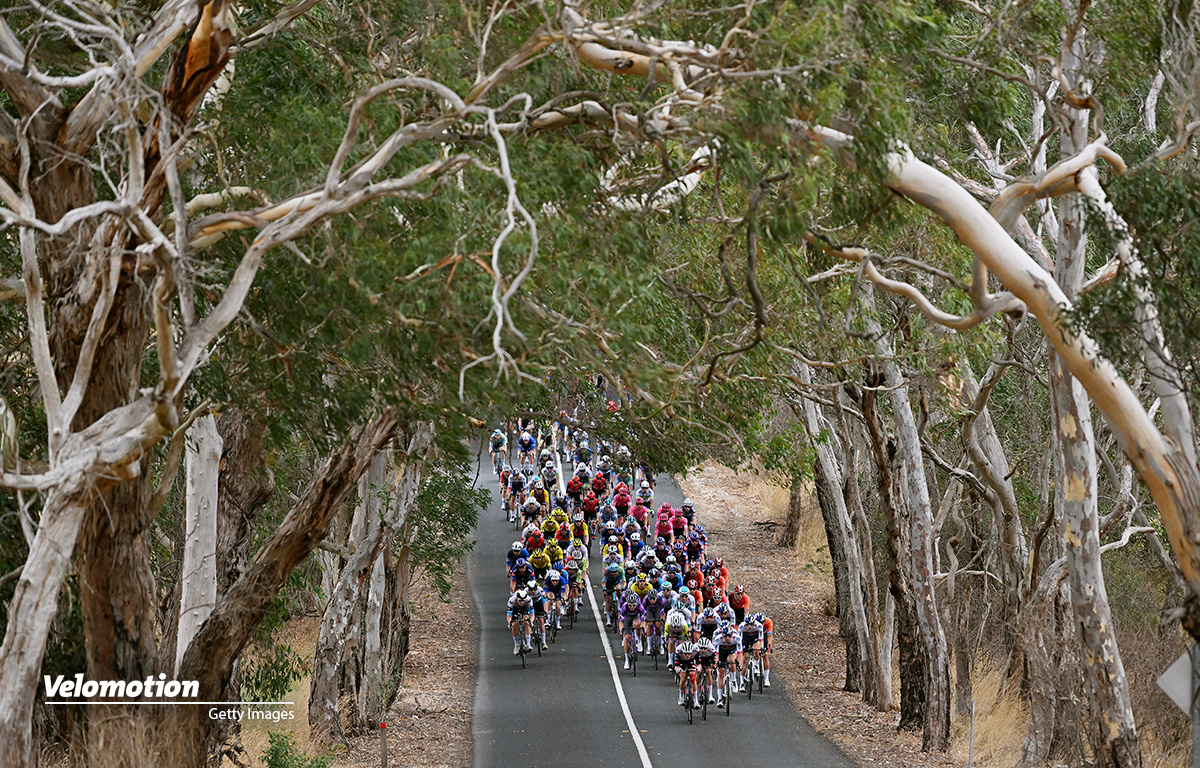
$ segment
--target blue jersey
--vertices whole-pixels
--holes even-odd
[[[523,548],[518,552],[514,552],[510,550],[507,557],[507,566],[510,571],[516,566],[516,562],[520,559],[528,559],[529,555],[528,551]]]
[[[557,586],[552,582],[549,573],[543,581],[542,588],[546,593],[552,597],[565,598],[567,594],[568,584],[568,578],[562,571],[551,571],[551,573],[559,573],[560,577]]]

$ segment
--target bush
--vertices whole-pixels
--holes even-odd
[[[299,750],[292,738],[286,734],[268,733],[270,744],[262,756],[268,768],[328,768],[332,761],[332,757],[328,755],[310,757]]]

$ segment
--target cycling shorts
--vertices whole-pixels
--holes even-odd
[[[736,647],[732,646],[718,646],[718,664],[724,664],[732,654],[736,652]]]
[[[534,614],[538,617],[544,617],[546,614],[546,605],[545,601],[540,601],[535,603],[534,610]]]
[[[716,654],[705,656],[701,656],[697,657],[701,668],[705,670],[714,668],[718,664]]]
[[[648,622],[661,622],[662,620],[663,612],[661,608],[647,608],[645,620]]]
[[[757,633],[748,635],[743,634],[742,639],[742,643],[743,649],[749,650],[757,645],[761,648],[761,642],[759,639]]]
[[[706,624],[702,623],[697,625],[697,627],[702,637],[706,638],[710,640],[714,637],[716,631],[719,625],[715,623],[713,624]]]
[[[604,583],[604,592],[607,594],[612,594],[619,586],[622,582],[616,579],[611,579],[606,577]]]
[[[677,627],[667,626],[667,637],[674,639],[679,639],[685,637],[688,633],[688,627]]]

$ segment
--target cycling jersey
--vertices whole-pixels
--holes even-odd
[[[546,552],[544,547],[530,555],[529,560],[530,565],[537,571],[544,571],[550,568],[553,561]]]
[[[701,668],[707,669],[715,666],[717,662],[717,654],[715,650],[706,652],[697,651],[696,658]]]
[[[699,665],[699,660],[698,655],[694,652],[686,655],[677,651],[674,658],[675,666],[682,670],[688,670]]]
[[[624,620],[639,620],[645,617],[645,610],[640,601],[640,600],[632,602],[622,599],[619,610],[620,617]]]
[[[719,655],[719,663],[724,663],[731,654],[742,652],[742,647],[741,636],[735,631],[732,632],[724,633],[718,632],[713,639]]]
[[[719,619],[723,621],[732,621],[735,617],[733,609],[725,602],[718,602],[712,606],[714,609]]]
[[[631,502],[631,498],[627,492],[622,491],[614,495],[613,500],[613,504],[616,508],[621,516],[627,514]]]
[[[566,490],[568,495],[577,498],[581,495],[583,488],[582,480],[578,476],[574,476],[566,485]]]
[[[675,639],[690,636],[691,630],[691,626],[689,616],[683,612],[675,609],[673,609],[667,613],[666,622],[666,627],[668,636]]]
[[[592,489],[597,495],[602,497],[605,493],[607,488],[607,481],[602,472],[597,472],[596,476],[593,479],[591,485]]]
[[[507,436],[492,436],[491,441],[491,447],[494,452],[507,445]]]
[[[647,596],[643,601],[643,607],[645,608],[647,620],[655,622],[660,620],[666,607],[665,600],[660,596],[656,601]]]
[[[636,580],[631,584],[630,588],[638,597],[640,599],[644,598],[653,589],[653,585],[647,580]]]
[[[715,634],[720,625],[720,620],[714,617],[710,619],[702,616],[698,619],[696,627],[702,636],[711,640]]]
[[[518,617],[522,615],[527,615],[533,613],[533,604],[530,598],[523,604],[518,603],[518,597],[515,593],[508,599],[507,610],[508,617]]]
[[[515,566],[518,559],[528,559],[529,555],[528,550],[522,549],[517,552],[509,551],[507,557],[507,568],[511,571]]]
[[[572,538],[578,539],[586,543],[589,539],[589,530],[587,524],[581,521],[571,525],[571,534]]]
[[[738,626],[741,634],[743,647],[749,647],[763,639],[763,624],[748,618]]]
[[[543,550],[550,560],[551,563],[559,562],[565,559],[565,553],[559,544],[554,541],[550,541],[544,546]]]
[[[519,493],[523,491],[525,486],[525,479],[524,475],[518,472],[513,472],[510,482],[510,488],[515,493]]]
[[[519,439],[519,446],[522,452],[532,452],[536,447],[536,439],[531,436],[524,436]]]
[[[565,598],[567,594],[568,584],[568,579],[561,575],[556,585],[548,574],[542,585],[543,590],[552,597]],[[562,573],[557,571],[551,571],[550,573]]]
[[[741,624],[749,607],[749,596],[743,593],[741,596],[729,595],[729,604],[733,611],[736,617],[737,623]]]

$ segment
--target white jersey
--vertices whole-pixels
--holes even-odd
[[[666,623],[669,628],[682,629],[688,626],[690,622],[688,615],[684,612],[673,608],[668,613],[666,619]]]

